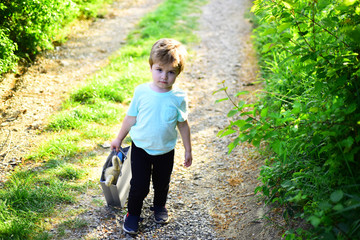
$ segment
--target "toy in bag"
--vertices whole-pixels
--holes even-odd
[[[113,206],[124,207],[125,203],[127,199],[130,188],[131,172],[131,159],[130,155],[131,152],[130,147],[120,148],[118,154],[114,149],[107,158],[103,168],[100,180],[100,184],[102,188],[106,201],[108,205]]]

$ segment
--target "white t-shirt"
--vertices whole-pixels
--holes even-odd
[[[136,146],[141,148],[151,155],[159,155],[167,153],[174,149],[177,141],[177,129],[176,131],[177,122],[182,122],[187,120],[187,97],[185,92],[178,88],[174,87],[171,91],[163,93],[156,92],[152,90],[149,82],[138,86],[135,90],[134,95],[127,113],[130,116],[136,116],[136,123],[132,127],[130,131],[130,135]]]

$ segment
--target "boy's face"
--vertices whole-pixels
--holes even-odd
[[[176,68],[171,65],[173,64],[168,64],[154,63],[150,69],[150,70],[152,74],[153,82],[152,86],[155,91],[160,92],[167,92],[171,90],[173,85],[174,84],[176,79],[179,74],[179,70]]]

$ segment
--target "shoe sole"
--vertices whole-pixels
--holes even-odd
[[[160,220],[156,220],[155,216],[154,219],[155,223],[161,224],[165,224],[169,223],[169,218],[165,221],[162,220],[158,221]]]
[[[139,231],[134,232],[136,231],[130,231],[124,228],[126,227],[124,225],[125,225],[126,215],[124,217],[124,221],[123,226],[122,228],[124,232],[132,235],[136,235],[138,232]]]

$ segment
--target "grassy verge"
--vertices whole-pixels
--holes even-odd
[[[126,104],[131,97],[135,86],[149,80],[148,56],[152,44],[158,39],[164,37],[176,38],[187,45],[198,40],[192,32],[196,27],[196,18],[193,14],[205,0],[166,0],[155,11],[145,16],[134,31],[129,34],[127,44],[112,57],[110,64],[88,80],[86,84],[80,88],[74,90],[63,104],[62,110],[53,116],[48,127],[48,139],[42,146],[26,158],[35,163],[32,169],[19,168],[9,179],[0,191],[0,221],[4,223],[0,225],[0,239],[49,239],[53,237],[46,231],[51,225],[44,220],[59,213],[57,209],[68,204],[76,204],[79,195],[88,191],[100,189],[97,180],[87,180],[91,176],[93,167],[102,164],[103,159],[97,159],[96,150],[97,145],[114,137],[111,129],[120,122],[125,113]],[[62,229],[86,226],[84,222],[64,217],[64,221],[59,224]]]

